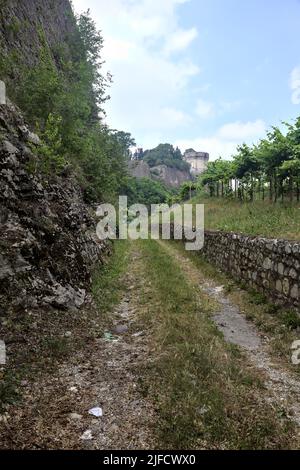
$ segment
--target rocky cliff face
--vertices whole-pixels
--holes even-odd
[[[151,168],[146,162],[142,161],[135,161],[129,163],[129,172],[131,176],[138,178],[149,178],[163,182],[166,186],[174,188],[180,187],[183,183],[192,179],[191,175],[189,171],[184,171],[169,167],[165,165],[161,165]]]
[[[9,59],[13,59],[18,62],[19,66],[14,68],[9,77],[5,77],[6,81],[17,77],[22,63],[26,65],[31,65],[37,62],[44,38],[51,49],[55,60],[55,48],[62,44],[66,45],[68,37],[75,32],[75,22],[71,6],[69,0],[2,0],[0,7],[0,44],[1,54]]]
[[[51,305],[58,308],[76,308],[83,304],[88,297],[91,272],[95,263],[105,255],[109,247],[96,241],[95,226],[92,211],[84,204],[80,189],[72,177],[59,178],[35,174],[32,170],[35,166],[36,158],[34,148],[39,143],[39,139],[29,131],[19,110],[11,105],[0,105],[0,311],[21,308],[47,306]],[[9,91],[13,92],[15,80],[20,86],[23,66],[29,67],[38,62],[42,48],[47,44],[55,61],[60,47],[68,48],[70,37],[76,33],[76,24],[69,0],[1,0],[0,5],[0,81],[4,77]]]
[[[149,165],[145,162],[141,160],[142,161],[130,161],[129,164],[129,172],[131,176],[141,179],[142,178],[151,178],[151,174]]]
[[[89,298],[87,294],[91,279],[91,272],[95,263],[102,259],[109,250],[107,245],[99,242],[96,237],[95,224],[92,211],[83,201],[81,191],[72,177],[43,177],[30,170],[35,166],[36,158],[33,148],[39,144],[39,138],[29,131],[20,113],[13,105],[0,105],[0,315],[12,309],[23,309],[29,307],[52,306],[58,308],[78,308]]]
[[[164,182],[169,187],[179,188],[183,183],[192,179],[189,171],[184,171],[169,167],[165,165],[159,165],[159,166],[151,168],[151,173],[153,178]]]

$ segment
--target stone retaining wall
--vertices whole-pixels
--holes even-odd
[[[238,234],[212,231],[206,231],[205,236],[205,243],[202,253],[207,260],[211,262],[224,271],[230,274],[236,279],[243,282],[248,286],[263,293],[273,300],[283,304],[292,305],[299,309],[300,305],[300,242],[291,242],[284,240],[275,240],[258,237],[250,237]]]
[[[230,274],[233,278],[262,293],[271,300],[276,303],[292,307],[300,310],[300,242],[294,242],[286,240],[268,239],[260,237],[254,237],[246,236],[241,234],[217,231],[205,231],[205,238],[204,247],[200,253],[203,256],[210,262],[223,271]],[[173,238],[174,227],[172,227],[171,234]]]

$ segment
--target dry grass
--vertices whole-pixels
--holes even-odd
[[[216,198],[210,198],[203,196],[197,196],[191,201],[194,203],[201,203],[205,204],[205,228],[213,230],[232,231],[252,235],[258,235],[270,238],[280,238],[300,241],[300,203],[282,203],[272,204],[268,201],[258,201],[251,203],[241,203],[235,200]]]

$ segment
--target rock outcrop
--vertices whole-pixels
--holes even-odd
[[[130,175],[136,178],[151,178],[151,174],[149,165],[145,162],[142,160],[140,161],[130,161],[128,166]]]
[[[191,175],[189,171],[185,171],[170,167],[166,165],[160,165],[155,167],[151,168],[151,172],[152,178],[162,181],[167,186],[175,188],[179,188],[183,183],[187,181],[191,181],[192,179]]]
[[[18,57],[18,67],[13,67],[9,77],[0,77],[5,80],[17,78],[20,72],[20,64],[31,66],[38,62],[41,49],[45,42],[49,48],[55,60],[59,46],[68,47],[68,39],[76,32],[75,20],[69,0],[13,0],[5,1],[1,1],[0,16],[0,40],[1,54],[9,60],[13,57]]]
[[[59,177],[42,176],[34,171],[37,158],[34,150],[39,144],[39,138],[30,132],[18,109],[10,104],[0,106],[0,314],[12,309],[51,306],[58,308],[78,308],[87,300],[91,279],[91,273],[94,266],[109,250],[108,245],[97,240],[92,209],[84,203],[81,191],[73,176]]]
[[[141,160],[139,161],[133,161],[129,162],[129,174],[134,177],[139,178],[150,178],[157,181],[160,181],[169,187],[176,188],[180,187],[184,182],[192,180],[190,172],[176,169],[177,168],[172,168],[166,165],[159,165],[155,167],[150,167],[145,161]]]

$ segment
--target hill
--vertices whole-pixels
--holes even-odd
[[[179,188],[183,183],[192,179],[190,169],[190,165],[183,160],[182,154],[179,148],[175,148],[170,144],[160,144],[154,149],[138,152],[134,156],[134,160],[129,162],[129,171],[131,175],[137,178],[150,178],[157,181],[160,181],[170,188]]]

